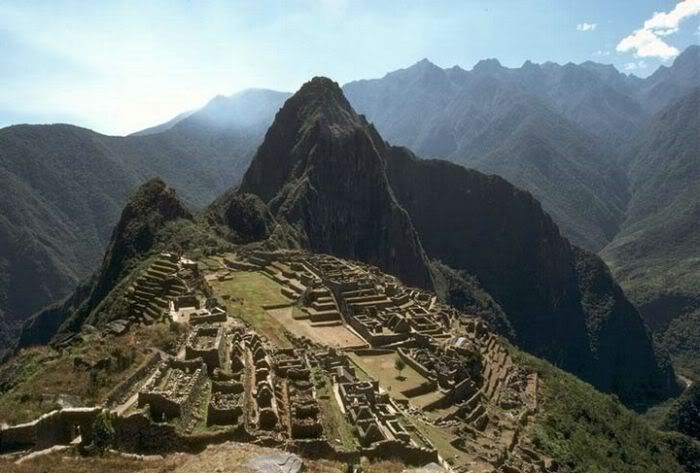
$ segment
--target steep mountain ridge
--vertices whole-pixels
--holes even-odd
[[[393,148],[387,160],[391,184],[400,202],[408,212],[430,257],[476,276],[482,286],[504,310],[514,330],[517,343],[527,350],[579,375],[604,391],[615,391],[624,399],[650,397],[655,392],[672,390],[673,380],[668,366],[659,366],[651,337],[634,306],[627,300],[603,263],[597,256],[573,246],[559,234],[558,228],[533,197],[497,176],[487,176],[440,160],[419,160],[404,149]],[[631,385],[640,392],[629,392]]]
[[[412,156],[408,150],[388,146],[370,124],[354,112],[335,82],[317,77],[303,86],[281,109],[242,182],[238,194],[255,194],[267,205],[276,221],[296,232],[303,247],[370,262],[412,284],[423,283],[433,269],[429,257],[473,276],[504,310],[515,332],[515,340],[522,346],[585,378],[601,389],[615,392],[628,402],[666,395],[674,390],[673,370],[655,355],[651,337],[638,314],[597,257],[571,246],[533,197],[496,176],[487,176],[444,161],[423,161]]]
[[[481,60],[469,71],[456,66],[443,69],[424,59],[410,67],[387,73],[383,78],[353,81],[346,84],[344,90],[349,100],[358,111],[367,115],[389,141],[407,146],[423,157],[448,157],[450,147],[444,148],[440,140],[434,138],[435,133],[451,129],[450,122],[457,123],[470,112],[463,109],[448,113],[443,109],[459,99],[459,95],[480,89],[482,83],[494,81],[505,84],[522,94],[539,98],[549,108],[608,145],[618,148],[625,145],[629,137],[653,114],[698,86],[697,78],[700,71],[700,45],[691,45],[678,56],[670,66],[662,66],[646,79],[621,73],[613,66],[587,61],[580,64],[567,63],[562,65],[550,62],[537,64],[527,61],[520,67],[508,68],[495,59]],[[458,135],[452,140],[461,140]]]
[[[630,144],[630,140],[655,113],[700,84],[700,45],[687,48],[669,67],[663,66],[646,79],[623,74],[613,67],[588,61],[581,64],[525,63],[519,68],[506,68],[494,59],[481,60],[469,72],[457,66],[443,69],[424,59],[413,66],[386,74],[383,78],[350,82],[343,87],[351,104],[369,119],[389,142],[406,146],[421,156],[443,158],[484,172],[497,174],[533,193],[553,217],[566,236],[578,245],[597,252],[613,239],[624,219],[629,190],[623,163],[618,162]]]
[[[84,283],[64,302],[39,312],[33,316],[24,324],[19,340],[20,347],[47,343],[59,333],[69,334],[78,333],[91,314],[120,281],[131,271],[138,260],[152,249],[157,235],[167,223],[181,219],[192,220],[193,216],[176,195],[160,178],[154,178],[141,185],[130,197],[113,232],[101,265],[89,280]]]
[[[639,84],[640,92],[647,109],[653,112],[657,112],[667,107],[680,98],[690,93],[694,88],[698,87],[698,77],[700,77],[700,45],[695,44],[690,46],[679,55],[675,59],[671,66],[661,66],[651,75]]]
[[[268,205],[276,217],[285,221],[298,231],[300,239],[305,246],[314,250],[369,262],[401,276],[407,283],[421,287],[432,287],[429,264],[408,216],[395,200],[388,183],[381,154],[383,143],[369,124],[354,112],[336,84],[326,78],[314,78],[287,102],[277,115],[241,184],[240,191],[257,195]]]

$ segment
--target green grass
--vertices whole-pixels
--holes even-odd
[[[434,426],[418,418],[412,418],[411,421],[420,432],[431,441],[433,445],[443,459],[452,461],[453,464],[466,464],[475,459],[465,452],[457,449],[450,443],[455,437],[446,430]]]
[[[358,444],[352,428],[341,411],[338,405],[333,392],[331,380],[326,374],[319,370],[314,370],[313,374],[316,386],[319,406],[321,410],[321,416],[325,434],[329,441],[335,444],[338,439],[345,450],[353,450],[357,448]]]
[[[199,394],[202,398],[199,404],[199,409],[197,413],[201,417],[191,426],[184,426],[186,431],[190,431],[192,433],[203,433],[211,430],[207,423],[207,418],[208,408],[211,398],[211,383],[207,381]],[[211,426],[216,430],[217,426]],[[186,427],[192,427],[189,429]]]
[[[575,472],[597,473],[610,472],[641,473],[670,473],[683,471],[661,432],[655,430],[642,418],[626,408],[613,396],[600,393],[591,386],[541,360],[514,350],[514,361],[537,371],[542,379],[540,406],[530,433],[535,446]]]
[[[276,304],[291,303],[291,300],[281,294],[281,286],[259,272],[233,272],[233,279],[226,281],[211,280],[212,288],[225,304],[230,314],[240,318],[247,323],[261,335],[266,336],[272,343],[282,348],[288,348],[292,346],[284,332],[284,327],[266,312],[262,306]],[[228,295],[230,299],[224,299],[223,295]]]
[[[391,396],[401,399],[407,398],[400,392],[417,387],[427,381],[425,378],[407,364],[400,374],[395,368],[395,361],[400,357],[395,353],[391,353],[379,355],[373,355],[361,356],[351,352],[350,357],[354,364],[358,365],[362,371],[366,373],[370,379],[374,379],[378,380],[382,388],[388,391]]]

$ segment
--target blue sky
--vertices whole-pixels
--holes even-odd
[[[646,76],[662,64],[670,64],[677,53],[700,39],[700,0],[586,0],[503,0],[405,1],[401,0],[195,1],[11,1],[0,1],[0,124],[69,122],[110,134],[125,134],[162,122],[183,111],[199,107],[216,94],[229,94],[251,86],[293,91],[313,75],[326,75],[341,83],[360,78],[382,77],[386,72],[411,65],[424,57],[443,67],[459,65],[469,70],[479,59],[497,57],[505,66],[518,66],[527,61],[581,62],[589,60],[615,64],[620,70]]]

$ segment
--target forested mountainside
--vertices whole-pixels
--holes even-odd
[[[89,130],[68,125],[22,125],[0,129],[0,182],[5,190],[0,199],[0,335],[9,342],[21,322],[34,312],[66,295],[84,278],[88,276],[98,262],[130,192],[151,177],[162,176],[180,189],[184,200],[194,208],[203,208],[240,179],[274,114],[287,96],[269,91],[252,91],[230,99],[218,97],[205,107],[163,132],[141,136],[115,137],[102,135]],[[226,122],[213,126],[222,114],[231,117]]]
[[[615,275],[638,305],[648,324],[659,333],[659,340],[675,356],[689,362],[696,374],[700,372],[700,355],[697,342],[700,337],[700,325],[697,312],[700,308],[700,168],[700,86],[657,114],[639,133],[625,157],[632,195],[621,231],[602,253]]]

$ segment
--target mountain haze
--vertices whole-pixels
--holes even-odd
[[[185,122],[185,126],[192,126],[196,123],[201,127],[210,127],[220,129],[232,128],[258,130],[262,127],[263,131],[269,126],[274,115],[284,102],[292,94],[266,89],[246,89],[230,96],[224,96],[220,95],[215,97],[199,110],[184,112],[161,124],[134,133],[130,136],[140,136],[151,135],[169,130]]]

